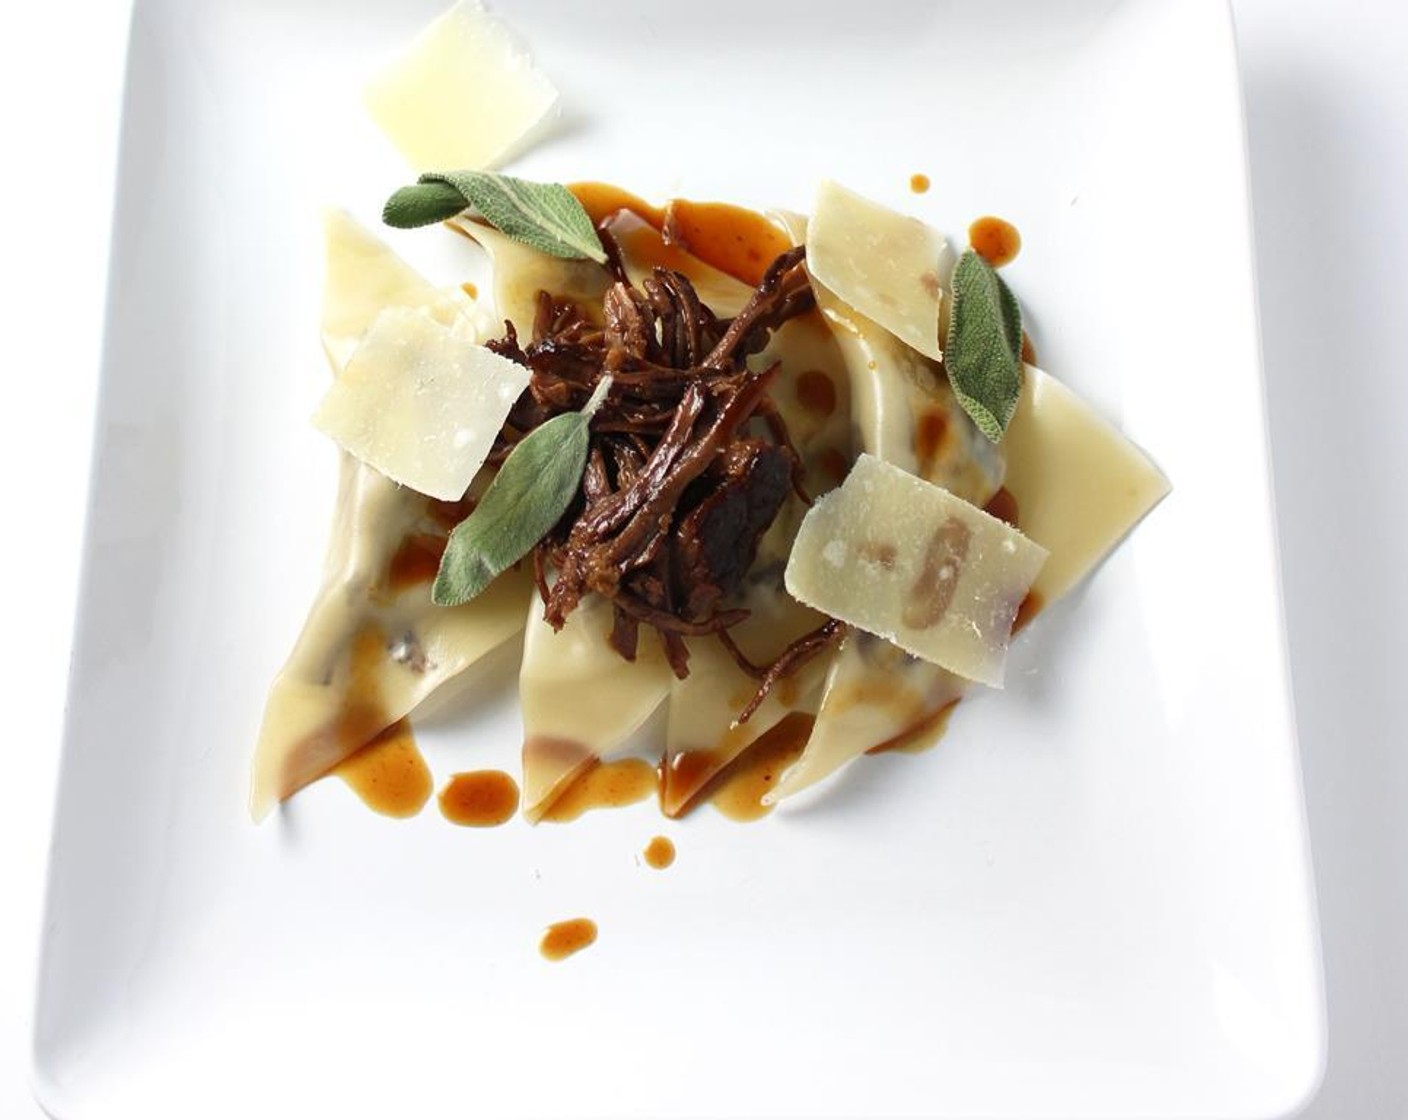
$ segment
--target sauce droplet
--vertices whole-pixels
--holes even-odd
[[[1016,227],[1003,219],[993,216],[983,216],[969,226],[969,242],[974,250],[995,268],[1004,266],[1016,258],[1021,249],[1021,237]]]
[[[477,299],[479,294],[477,286],[472,282],[467,281],[461,284],[461,288],[470,299]]]
[[[672,865],[676,856],[676,849],[674,844],[669,838],[662,836],[656,836],[650,840],[643,852],[644,859],[648,866],[657,870],[662,870]]]
[[[543,821],[562,822],[575,820],[585,813],[596,809],[624,807],[645,800],[656,792],[658,780],[656,768],[650,763],[638,758],[624,758],[608,762],[596,762],[578,778],[553,802],[542,816]]]
[[[409,722],[403,718],[388,727],[338,765],[333,772],[345,782],[369,808],[378,813],[395,818],[407,818],[416,815],[428,801],[433,790],[431,774],[416,745]]]
[[[598,934],[596,922],[586,918],[575,918],[551,924],[545,931],[540,943],[540,954],[549,961],[560,961],[588,947],[596,941]]]
[[[455,824],[468,827],[491,827],[504,824],[513,817],[519,805],[520,793],[517,783],[509,774],[498,770],[482,770],[455,774],[439,795],[439,806],[445,818]]]
[[[910,176],[909,184],[911,191],[916,194],[922,194],[927,192],[930,188],[931,182],[928,176],[922,173],[916,173]]]

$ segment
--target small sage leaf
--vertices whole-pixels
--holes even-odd
[[[985,436],[996,444],[1002,437],[1019,401],[1023,382],[1021,312],[1015,297],[995,269],[971,248],[961,255],[954,269],[951,285],[953,303],[943,360],[957,400]]]
[[[456,215],[468,207],[469,203],[459,190],[450,183],[439,181],[424,181],[398,190],[384,204],[382,216],[384,223],[395,228],[410,229],[438,223]]]
[[[583,411],[562,414],[538,426],[516,445],[472,513],[451,534],[432,589],[432,601],[441,606],[457,606],[481,594],[498,575],[524,557],[559,520],[578,491],[588,455],[590,420],[609,388],[610,377],[601,379]]]
[[[575,196],[561,184],[538,183],[492,172],[466,170],[423,174],[416,185],[397,191],[385,205],[383,217],[388,224],[407,227],[441,221],[470,206],[493,227],[541,252],[564,259],[590,259],[603,264],[607,257],[589,215]]]

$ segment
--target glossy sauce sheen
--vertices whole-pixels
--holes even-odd
[[[975,251],[994,267],[1002,267],[1016,258],[1021,249],[1021,237],[1016,227],[1001,218],[984,215],[969,226],[969,243]]]
[[[396,818],[409,818],[419,813],[431,796],[433,785],[431,774],[415,742],[409,722],[403,719],[391,725],[336,767],[333,772],[345,782],[369,808],[383,815]]]
[[[624,209],[635,214],[662,235],[666,246],[687,254],[754,287],[777,256],[792,247],[784,231],[760,213],[730,204],[673,200],[665,207],[657,207],[618,187],[604,183],[586,182],[568,186],[596,225]],[[665,255],[655,264],[678,269],[682,263]]]
[[[433,582],[438,572],[440,563],[447,544],[447,539],[429,534],[413,534],[405,539],[393,555],[389,563],[385,583],[386,590],[393,594],[414,586]]]
[[[561,961],[586,948],[596,941],[599,931],[595,922],[586,918],[576,918],[555,923],[546,929],[540,943],[540,954],[549,961]]]
[[[672,865],[676,857],[676,849],[674,844],[669,838],[662,836],[655,836],[647,845],[643,852],[644,859],[648,866],[657,870],[665,869]]]
[[[656,792],[658,784],[657,767],[639,758],[625,758],[612,761],[595,763],[557,798],[542,816],[542,821],[561,822],[575,820],[587,812],[598,809],[623,807],[643,801]]]
[[[783,772],[800,757],[814,723],[813,715],[795,712],[790,714],[753,744],[718,776],[703,793],[701,799],[707,800],[721,813],[733,821],[746,822],[756,820],[772,812],[773,806],[763,804],[763,798],[777,782]]]
[[[517,783],[508,773],[496,770],[483,770],[455,774],[439,795],[439,806],[445,818],[455,824],[468,827],[491,827],[501,825],[512,819],[518,808],[520,793]]]

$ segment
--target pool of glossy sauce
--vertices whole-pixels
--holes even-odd
[[[665,245],[690,255],[752,287],[756,286],[775,257],[792,247],[785,232],[761,213],[731,204],[674,199],[664,207],[654,206],[621,188],[606,183],[586,182],[568,186],[596,225],[623,210],[632,212],[661,234]],[[679,266],[664,259],[658,263],[670,268]]]
[[[514,778],[505,772],[497,770],[481,770],[455,774],[439,795],[439,804],[443,817],[455,824],[467,827],[494,827],[508,822],[517,811],[520,799],[520,790]]]
[[[539,948],[542,956],[551,961],[561,961],[588,947],[597,940],[598,928],[595,922],[586,918],[574,918],[552,924],[544,932]]]
[[[368,807],[380,814],[395,818],[408,818],[419,813],[431,796],[433,785],[431,774],[416,744],[409,722],[403,719],[388,727],[338,765],[332,772],[344,781]]]
[[[704,788],[697,801],[706,801],[725,817],[738,822],[754,821],[771,813],[774,807],[763,803],[763,799],[784,773],[801,755],[814,723],[813,715],[793,712],[749,747],[726,767]]]
[[[657,766],[640,758],[625,758],[594,764],[566,788],[541,817],[542,821],[561,822],[575,820],[587,812],[600,809],[618,808],[644,801],[656,793],[658,782]]]

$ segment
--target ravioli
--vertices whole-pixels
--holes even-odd
[[[462,506],[439,503],[395,483],[344,453],[337,511],[328,549],[323,583],[291,655],[271,686],[254,758],[250,808],[257,821],[277,803],[318,778],[419,704],[429,693],[520,631],[532,581],[523,573],[507,573],[479,598],[453,610],[432,605],[428,589],[450,528],[466,512]],[[435,309],[438,315],[458,314],[464,298],[451,299],[417,276],[384,245],[342,213],[328,216],[324,343],[335,373],[340,373],[338,361],[391,298],[403,301],[397,306]]]

